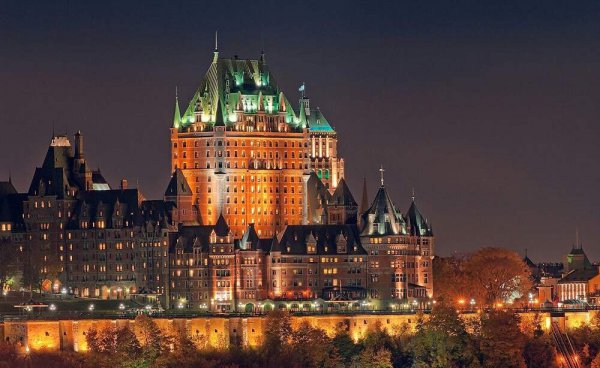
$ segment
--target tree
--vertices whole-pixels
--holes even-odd
[[[411,346],[413,354],[413,367],[418,368],[422,368],[429,367],[434,368],[461,367],[479,367],[479,362],[476,356],[474,346],[472,341],[466,330],[465,325],[454,308],[441,304],[434,307],[428,320],[421,325],[411,342]]]
[[[307,321],[303,321],[297,329],[291,333],[291,347],[294,366],[301,367],[323,367],[333,353],[331,341],[323,329],[313,328]]]
[[[591,363],[591,368],[600,368],[600,353],[598,354],[597,354],[593,361]]]
[[[507,368],[525,368],[525,363],[523,357],[523,352],[526,340],[525,336],[520,329],[520,319],[518,315],[512,311],[493,310],[481,316],[480,352],[483,358],[483,367],[490,368],[502,367]]]
[[[0,268],[0,292],[6,289],[14,278],[15,274],[15,264],[17,260],[17,251],[13,243],[4,238],[3,240],[0,240],[0,265],[3,265]]]
[[[101,330],[89,329],[86,335],[86,339],[89,351],[94,355],[92,358],[93,366],[109,367],[120,366],[128,366],[140,359],[141,348],[135,334],[127,327],[110,326]]]
[[[541,334],[529,339],[524,349],[524,356],[525,362],[528,368],[560,368],[557,362],[557,357],[556,350],[548,334]]]
[[[276,367],[286,362],[285,354],[290,352],[290,345],[292,334],[291,319],[289,313],[284,311],[276,310],[271,312],[270,312],[266,318],[265,338],[262,347],[262,353],[266,367]]]
[[[448,303],[453,303],[461,299],[466,299],[470,297],[465,291],[469,291],[468,280],[465,276],[465,267],[466,257],[463,255],[454,255],[450,257],[435,257],[433,261],[433,273],[435,281],[436,297],[437,301],[444,301]]]
[[[144,356],[150,360],[154,360],[163,352],[168,351],[168,341],[154,320],[146,315],[137,315],[135,319],[135,331],[141,345]]]
[[[350,366],[352,368],[392,368],[391,357],[391,352],[386,349],[375,350],[371,348],[365,348],[359,355],[354,357]]]
[[[336,350],[345,366],[349,366],[351,362],[353,357],[360,353],[360,347],[355,344],[346,328],[340,328],[335,335],[332,340],[332,345]]]
[[[486,305],[492,305],[499,301],[504,301],[525,295],[531,288],[531,274],[529,269],[518,254],[510,250],[499,248],[483,248],[469,256],[465,262],[464,267],[464,274],[468,281],[468,289],[472,297],[476,300]]]

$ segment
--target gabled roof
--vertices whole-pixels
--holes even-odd
[[[413,198],[411,205],[408,210],[406,215],[408,222],[410,230],[410,234],[416,236],[433,236],[432,230],[426,219],[422,215],[418,209]]]
[[[268,253],[271,249],[273,243],[273,239],[266,238],[260,239],[255,229],[254,224],[250,223],[247,227],[241,239],[237,243],[239,249],[244,250],[261,250]]]
[[[92,171],[92,189],[95,190],[111,190],[110,186],[106,180],[101,173],[99,169],[98,170]]]
[[[169,243],[170,247],[169,251],[172,253],[177,246],[183,247],[185,253],[192,253],[194,246],[199,246],[202,252],[209,252],[210,235],[214,229],[214,225],[201,225],[199,226],[180,226],[177,232],[169,233]]]
[[[367,254],[360,242],[358,231],[356,225],[288,225],[284,230],[278,242],[277,247],[281,254],[300,255],[309,255],[307,252],[307,244],[314,242],[316,249],[315,255],[333,255],[337,254],[362,255]],[[338,253],[337,248],[337,242],[341,237],[346,241],[346,253]]]
[[[11,181],[7,181],[5,182],[0,182],[0,197],[10,194],[16,194],[17,192],[16,188],[14,186]]]
[[[217,236],[224,237],[228,235],[230,231],[230,227],[228,225],[222,213],[221,213],[215,225],[214,229]]]
[[[344,179],[342,178],[339,182],[336,189],[332,195],[330,203],[336,205],[355,207],[358,206],[351,192]]]
[[[181,169],[176,168],[172,175],[168,185],[165,191],[165,197],[182,196],[192,196],[192,191]]]
[[[598,269],[579,269],[577,270],[573,270],[566,275],[558,281],[559,284],[563,284],[577,282],[586,282],[598,275]]]
[[[530,268],[537,268],[537,266],[527,255],[523,258],[523,262]]]

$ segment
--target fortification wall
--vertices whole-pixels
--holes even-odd
[[[0,335],[4,341],[16,343],[22,351],[59,350],[87,351],[86,333],[92,328],[101,329],[108,326],[128,326],[135,332],[135,321],[126,319],[81,319],[83,320],[7,321],[0,325]],[[258,315],[253,317],[207,317],[171,319],[157,318],[155,320],[161,330],[167,332],[174,328],[185,329],[198,348],[226,348],[232,345],[256,348],[262,344],[266,327],[266,318]],[[358,314],[354,315],[327,315],[293,316],[291,320],[293,328],[297,328],[302,323],[307,321],[311,326],[323,329],[330,337],[340,328],[347,329],[354,340],[358,340],[365,336],[368,330],[378,324],[390,334],[413,333],[416,328],[419,315],[405,315],[395,314],[383,315]],[[549,330],[552,322],[557,322],[562,329],[576,328],[589,323],[599,311],[588,311],[586,312],[567,312],[563,315],[552,315],[546,312],[540,313],[521,313],[521,326],[525,331],[539,323],[544,330]],[[477,313],[461,314],[467,325],[480,317]]]

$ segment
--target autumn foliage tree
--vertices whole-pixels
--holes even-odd
[[[495,368],[499,367],[510,368],[526,368],[523,356],[524,349],[527,341],[526,335],[520,329],[520,318],[514,311],[508,310],[493,310],[481,315],[480,350],[483,368]]]
[[[520,297],[526,294],[532,288],[531,278],[531,274],[529,269],[518,254],[510,250],[499,248],[483,248],[472,254],[468,258],[465,263],[465,273],[470,281],[468,286],[475,298],[485,304],[490,305],[498,301],[504,301],[516,297]]]
[[[489,306],[497,302],[521,297],[527,294],[532,287],[530,270],[517,253],[503,248],[493,248],[487,247],[463,257],[457,256],[436,260],[434,264],[434,277],[436,281],[436,296],[451,302],[455,302],[460,299],[468,300],[473,299],[480,305]]]

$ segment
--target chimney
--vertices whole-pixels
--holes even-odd
[[[120,189],[122,190],[126,190],[128,187],[128,183],[127,179],[123,178],[124,179],[121,179],[120,185]]]
[[[78,159],[82,159],[84,158],[83,141],[83,137],[82,132],[78,131],[75,135],[75,158]]]

